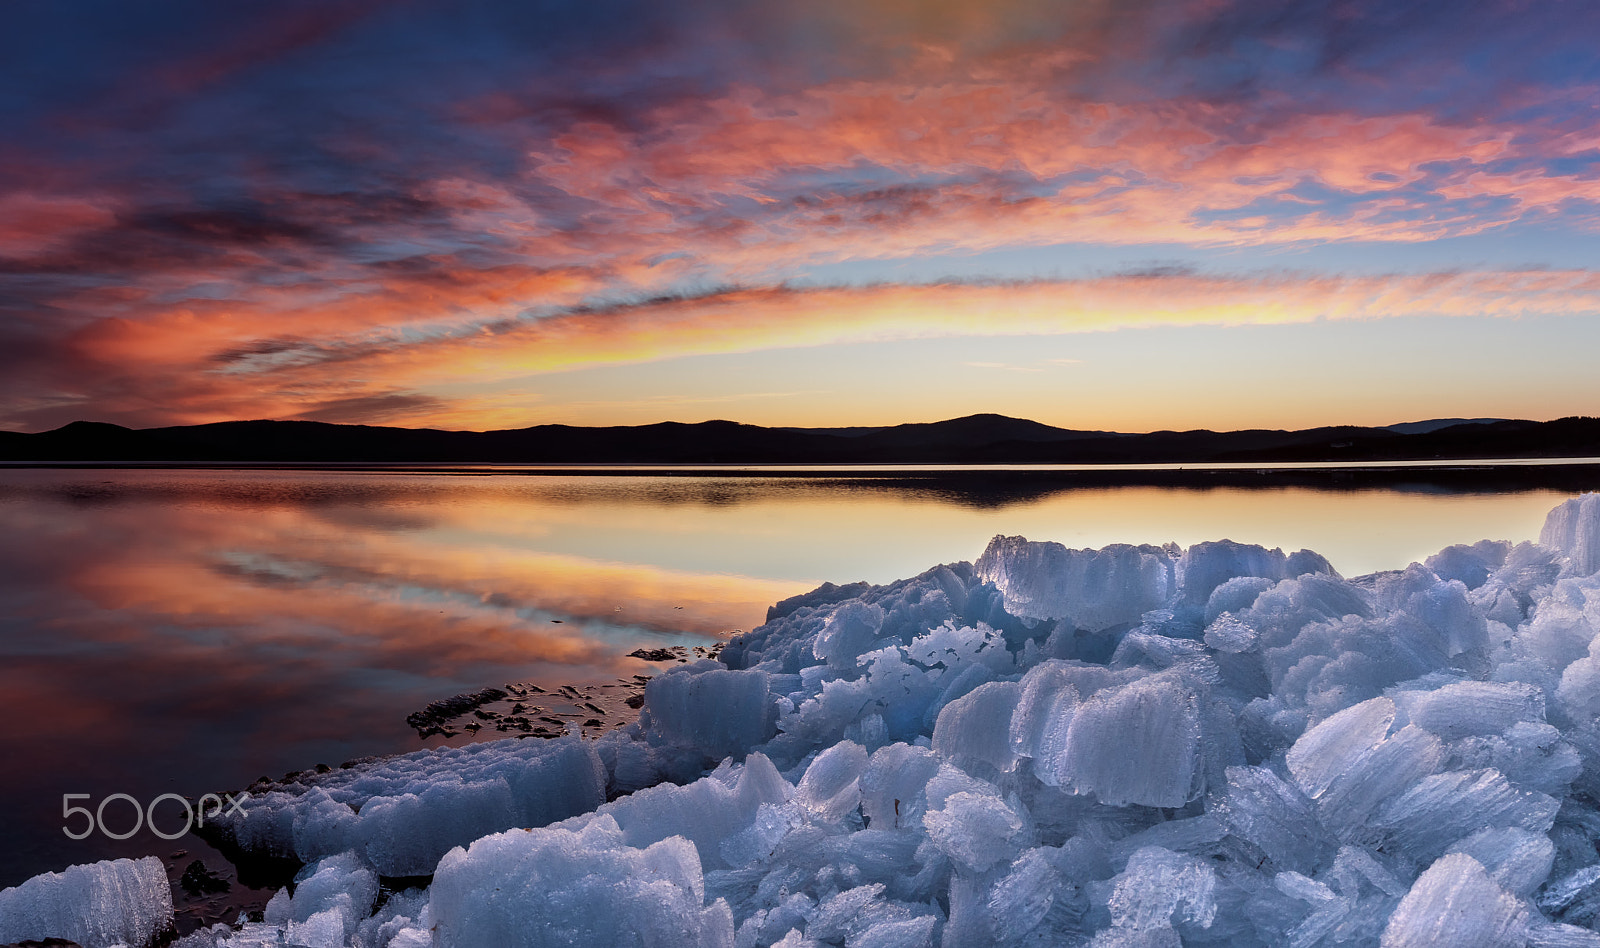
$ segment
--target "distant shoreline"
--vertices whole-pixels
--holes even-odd
[[[37,466],[182,467],[228,466],[386,470],[413,468],[439,472],[523,471],[700,473],[817,471],[1000,470],[1301,469],[1406,466],[1421,467],[1592,464],[1600,457],[1600,418],[1572,417],[1548,421],[1446,419],[1376,428],[1339,426],[1299,430],[1161,431],[1139,434],[1064,429],[1000,415],[976,415],[939,422],[876,428],[769,428],[719,421],[594,428],[553,425],[485,432],[392,428],[299,421],[247,421],[145,429],[82,421],[41,433],[0,432],[0,463]]]
[[[1306,490],[1334,493],[1377,489],[1458,494],[1552,490],[1575,493],[1600,490],[1600,457],[1585,458],[1437,460],[1420,461],[1114,465],[684,465],[482,465],[355,463],[0,462],[0,488],[32,470],[46,476],[139,474],[206,475],[404,478],[566,478],[646,483],[705,481],[785,481],[854,484],[860,490],[943,494],[980,507],[1033,501],[1061,492],[1139,488],[1186,490]]]
[[[1350,464],[1404,464],[1434,466],[1528,463],[1590,463],[1600,456],[1600,418],[1573,416],[1552,421],[1456,420],[1415,421],[1382,428],[1335,426],[1288,431],[1155,431],[1144,434],[1066,429],[1001,415],[974,415],[928,424],[897,424],[888,428],[768,428],[722,420],[588,429],[554,423],[504,431],[447,431],[299,421],[237,421],[141,430],[83,420],[34,435],[0,430],[0,463],[52,466],[251,466],[337,466],[352,469],[426,468],[430,471],[657,471],[668,474],[689,469],[710,474],[744,468],[762,472],[951,468],[1103,469],[1190,468],[1349,468]]]
[[[942,462],[860,463],[592,463],[483,463],[360,461],[184,461],[76,460],[0,461],[0,470],[42,469],[63,470],[168,470],[277,471],[552,476],[594,476],[827,477],[889,477],[921,475],[1123,473],[1298,473],[1386,471],[1461,471],[1515,468],[1600,468],[1600,456],[1590,457],[1415,459],[1343,461],[1272,461],[1101,463],[1062,464],[1046,462],[946,463]]]

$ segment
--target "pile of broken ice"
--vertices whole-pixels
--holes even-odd
[[[927,945],[1242,946],[1600,946],[1600,495],[1590,494],[1553,510],[1538,543],[1457,545],[1405,570],[1343,580],[1322,557],[1220,541],[1188,547],[1115,546],[1093,551],[998,537],[975,565],[944,566],[883,588],[829,588],[776,606],[768,622],[709,660],[673,669],[651,680],[639,722],[600,740],[504,741],[365,763],[255,798],[225,829],[240,848],[304,860],[298,884],[274,898],[263,921],[192,934],[182,946],[410,946],[687,945],[884,948]],[[67,891],[33,881],[0,895],[1,939],[59,934],[13,921],[50,916]],[[429,876],[411,887],[380,898],[380,877]]]

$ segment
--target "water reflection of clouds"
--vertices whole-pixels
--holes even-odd
[[[772,601],[805,589],[807,584],[708,574],[532,549],[529,527],[539,516],[501,493],[452,504],[445,489],[382,490],[370,480],[306,478],[297,488],[277,475],[6,473],[0,476],[0,633],[0,713],[13,725],[1,743],[15,778],[0,793],[0,849],[16,854],[0,886],[45,869],[119,853],[172,848],[144,834],[124,844],[58,841],[61,793],[128,793],[142,799],[245,785],[259,775],[420,746],[403,717],[433,699],[509,680],[579,683],[629,675],[654,668],[623,653],[639,645],[705,644],[731,629],[753,627]]]

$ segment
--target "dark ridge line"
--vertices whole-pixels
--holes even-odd
[[[909,424],[877,429],[813,429],[769,428],[719,421],[591,428],[557,425],[482,432],[394,428],[301,421],[244,421],[145,429],[82,421],[42,433],[0,432],[0,462],[15,464],[410,464],[819,465],[961,464],[1346,463],[1390,461],[1478,461],[1482,459],[1589,458],[1600,456],[1600,418],[1577,416],[1543,422],[1475,419],[1420,431],[1433,423],[1418,422],[1386,428],[1335,426],[1299,430],[1163,431],[1139,434],[1063,429],[999,415],[975,415],[928,424]]]

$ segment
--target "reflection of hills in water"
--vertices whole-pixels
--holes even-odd
[[[458,475],[518,479],[517,493],[530,502],[556,507],[628,506],[725,508],[772,502],[802,503],[819,498],[869,494],[987,509],[1035,503],[1070,492],[1142,487],[1186,491],[1300,489],[1319,492],[1384,491],[1424,494],[1496,494],[1541,490],[1580,492],[1600,488],[1600,460],[1574,457],[1570,463],[1498,464],[1492,461],[1440,462],[1423,466],[1125,468],[1081,470],[994,468],[975,470],[924,469],[802,470],[728,469],[507,469],[311,468],[288,471],[262,470],[240,475],[270,484],[155,477],[149,480],[99,479],[84,470],[67,482],[0,482],[0,500],[32,498],[88,506],[126,502],[190,502],[209,500],[243,508],[293,507],[354,529],[399,532],[428,529],[435,520],[418,508],[446,502],[462,492]],[[305,479],[317,475],[386,474],[386,478],[348,477],[307,490]]]
[[[1428,494],[1496,494],[1534,490],[1583,491],[1600,487],[1600,464],[1578,464],[1518,467],[1367,468],[1307,470],[1123,470],[1054,472],[1030,471],[958,472],[861,480],[856,489],[901,491],[911,494],[930,494],[945,502],[984,508],[1036,503],[1059,493],[1116,488],[1144,487],[1203,491],[1217,489],[1268,490],[1294,488],[1322,492],[1343,492],[1376,490]]]

